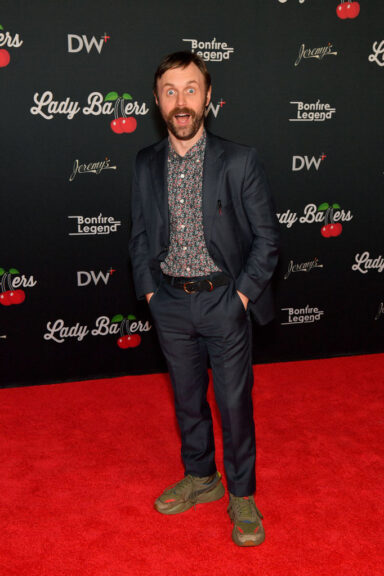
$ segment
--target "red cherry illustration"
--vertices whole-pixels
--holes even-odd
[[[9,64],[10,60],[10,56],[9,52],[5,49],[0,49],[0,67],[5,67]]]
[[[343,3],[338,5],[336,10],[337,16],[341,19],[346,19],[348,18],[348,14],[346,9],[347,5],[348,4]]]
[[[136,118],[131,116],[132,117],[121,118],[121,123],[123,130],[123,132],[127,133],[131,133],[135,131],[137,126],[137,122]]]
[[[15,290],[11,290],[9,294],[9,298],[11,302],[11,304],[16,304],[14,305],[21,304],[25,299],[25,293],[22,289],[19,289]]]
[[[332,233],[333,231],[332,236],[336,237],[340,235],[342,232],[342,224],[340,223],[334,223],[336,224],[332,224],[333,228]]]
[[[113,120],[112,120],[110,124],[112,131],[118,134],[122,134],[124,131],[122,124],[122,122],[123,118],[117,118]]]
[[[133,348],[139,346],[141,341],[141,338],[139,334],[129,334],[126,336],[128,343],[129,341],[129,347]]]
[[[121,337],[117,340],[117,345],[122,349],[126,349],[130,347],[130,344],[127,336],[126,335]]]
[[[9,296],[11,291],[5,291],[0,294],[0,304],[2,304],[4,306],[10,306],[12,303]]]
[[[360,11],[360,6],[359,2],[349,2],[348,1],[346,10],[347,16],[347,17],[353,19],[357,17],[359,15]]]
[[[326,224],[328,225],[324,225],[321,229],[321,233],[323,237],[328,238],[331,236],[330,224]]]

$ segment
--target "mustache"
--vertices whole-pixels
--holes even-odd
[[[193,119],[196,115],[196,114],[194,110],[189,109],[185,107],[181,107],[183,108],[177,108],[172,111],[169,115],[170,120],[171,119],[175,117],[176,115],[181,114],[189,114]]]

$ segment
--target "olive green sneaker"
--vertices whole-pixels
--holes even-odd
[[[230,494],[230,499],[228,508],[228,512],[233,524],[232,538],[235,543],[240,546],[256,546],[261,544],[265,539],[265,532],[261,520],[263,516],[256,506],[254,500],[254,496],[241,497],[237,497]]]
[[[221,474],[217,471],[215,474],[205,477],[197,477],[190,475],[185,476],[182,480],[168,487],[155,502],[154,505],[157,511],[163,514],[169,515],[181,513],[189,509],[196,504],[212,502],[221,498],[225,495],[225,490],[221,480]]]

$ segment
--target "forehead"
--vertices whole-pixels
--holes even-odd
[[[199,69],[194,63],[190,63],[189,65],[184,68],[179,67],[170,69],[165,72],[158,81],[159,86],[163,86],[166,84],[170,84],[175,86],[179,85],[183,85],[187,84],[191,82],[196,82],[200,84],[204,84],[204,77],[202,73]]]

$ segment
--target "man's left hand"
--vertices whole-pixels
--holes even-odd
[[[241,300],[245,310],[247,310],[248,302],[249,302],[249,298],[239,291],[237,289],[237,294],[238,294]]]

